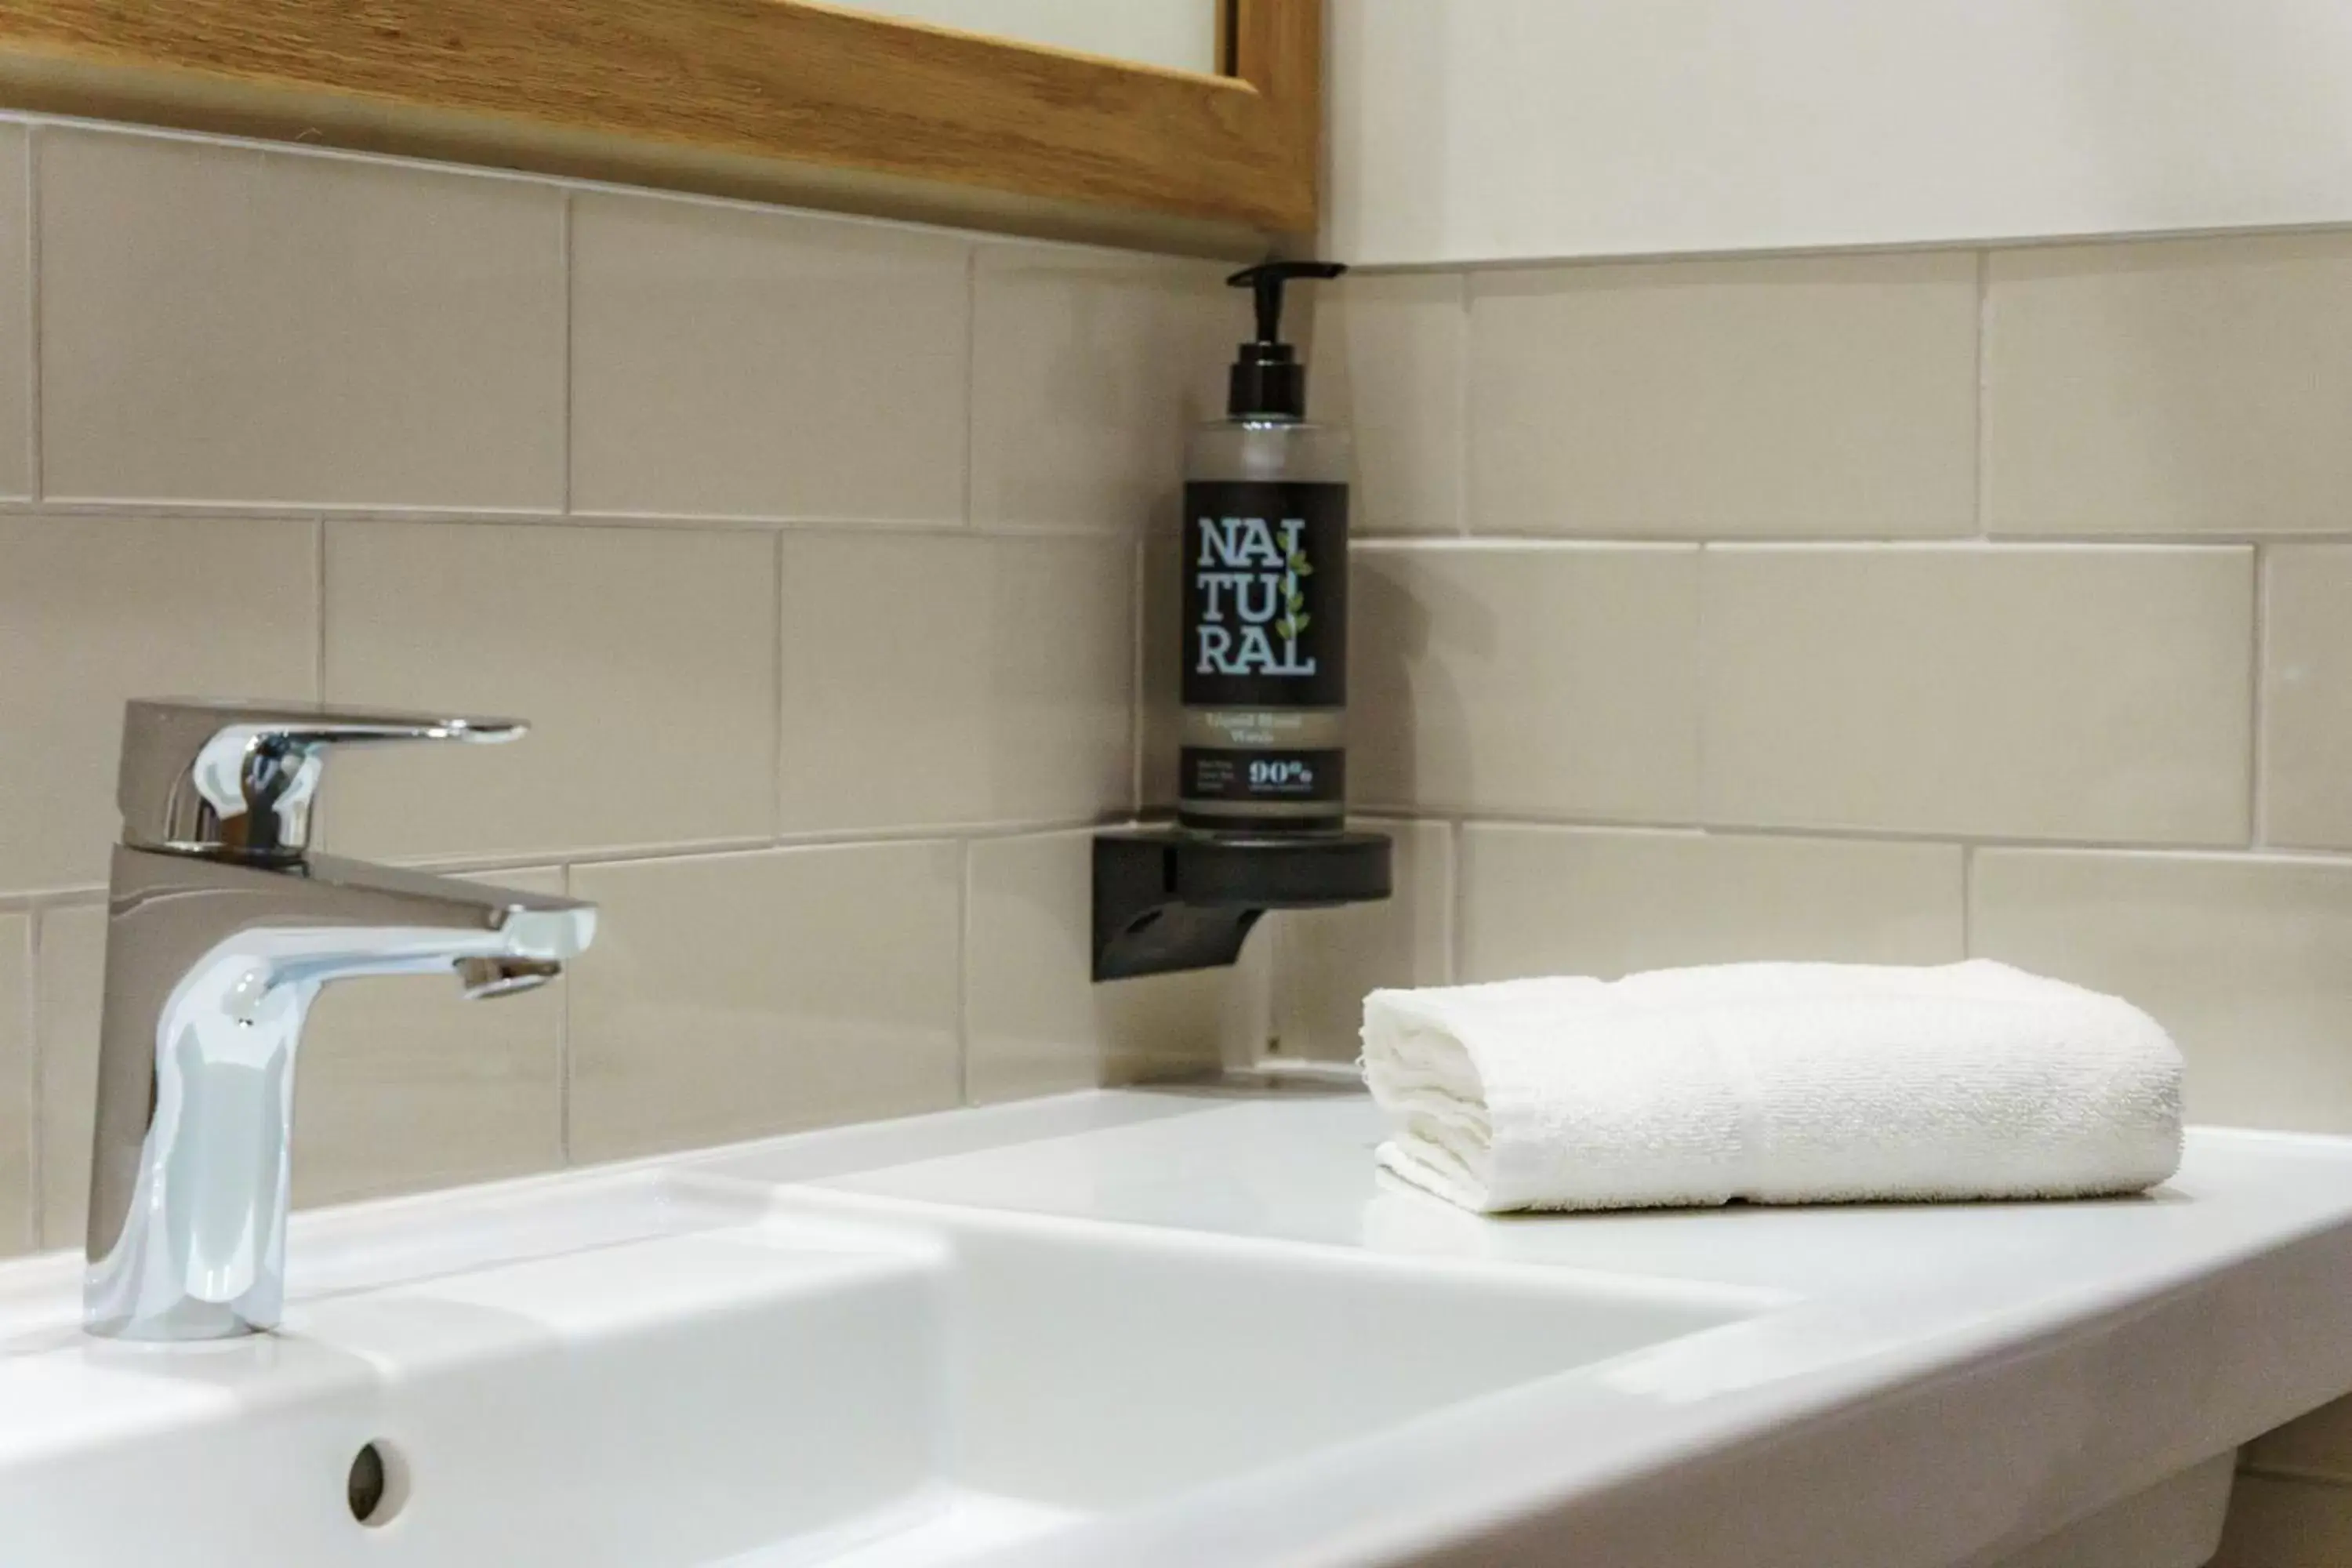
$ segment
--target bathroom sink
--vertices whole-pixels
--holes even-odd
[[[0,1559],[12,1567],[331,1568],[342,1563],[441,1567],[942,1563],[1364,1440],[1450,1405],[1738,1320],[1756,1308],[1754,1293],[1610,1281],[1507,1265],[1440,1272],[1352,1252],[989,1214],[918,1214],[848,1195],[804,1194],[758,1203],[650,1174],[503,1215],[497,1197],[405,1257],[356,1239],[302,1275],[281,1334],[205,1345],[150,1346],[88,1340],[19,1301],[0,1356]],[[498,1236],[568,1248],[498,1261]]]
[[[1379,1117],[1360,1097],[1208,1088],[1081,1095],[782,1138],[736,1149],[294,1216],[282,1332],[198,1345],[117,1342],[81,1332],[78,1255],[0,1264],[0,1563],[6,1568],[1053,1568],[1593,1563],[1614,1568],[2189,1568],[2211,1556],[2238,1444],[2352,1388],[2352,1142],[2196,1130],[2179,1178],[2147,1198],[2107,1202],[1478,1218],[1374,1174]]]
[[[944,1404],[941,1477],[956,1486],[1067,1517],[1129,1509],[1381,1433],[1429,1412],[1738,1320],[1756,1309],[1749,1293],[1577,1279],[1538,1268],[1494,1268],[1436,1271],[1357,1253],[975,1215],[937,1226]]]
[[[421,1257],[422,1277],[375,1288],[296,1296],[281,1333],[194,1346],[86,1341],[73,1329],[30,1331],[0,1345],[0,1558],[15,1568],[157,1563],[329,1568],[340,1564],[694,1563],[883,1507],[925,1485],[935,1469],[939,1431],[937,1264],[919,1253],[805,1224],[648,1236],[561,1255],[443,1273]],[[362,1489],[382,1470],[383,1492],[366,1523],[354,1517],[354,1465]]]

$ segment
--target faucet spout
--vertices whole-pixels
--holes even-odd
[[[562,966],[561,962],[510,958],[476,958],[460,959],[456,965],[463,997],[468,1001],[495,999],[535,991],[561,974]]]
[[[110,1337],[179,1340],[227,1337],[275,1326],[282,1307],[294,1076],[302,1024],[320,989],[343,977],[457,971],[469,995],[501,994],[543,984],[593,940],[594,909],[572,900],[319,856],[283,865],[260,865],[121,846],[113,858],[86,1277],[86,1326]]]

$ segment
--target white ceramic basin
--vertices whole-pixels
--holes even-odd
[[[1254,1564],[1606,1564],[1608,1568],[2189,1568],[2211,1554],[2235,1445],[2352,1386],[2352,1142],[2197,1131],[2180,1179],[2133,1202],[1482,1219],[1374,1178],[1375,1114],[1354,1097],[1124,1091],[804,1135],[704,1156],[297,1216],[285,1333],[213,1346],[137,1346],[79,1334],[78,1258],[0,1265],[0,1568],[581,1568],[1199,1567]],[[387,1481],[368,1520],[353,1516],[353,1461],[373,1446]]]
[[[935,1471],[941,1389],[927,1348],[939,1335],[935,1264],[808,1226],[660,1237],[299,1302],[280,1335],[205,1346],[152,1346],[39,1332],[5,1346],[0,1393],[11,1417],[0,1457],[0,1559],[17,1565],[333,1568],[337,1564],[688,1563],[883,1508],[927,1483]],[[371,1443],[384,1458],[388,1489],[371,1525],[354,1520],[347,1485],[355,1457]]]
[[[1494,1266],[1441,1272],[1339,1249],[1302,1248],[1218,1237],[974,1215],[940,1224],[947,1390],[943,1477],[958,1489],[1019,1503],[1061,1521],[1146,1504],[1381,1434],[1423,1414],[1740,1319],[1758,1305],[1753,1293],[1584,1279],[1553,1270]]]
[[[921,1215],[824,1194],[761,1206],[648,1176],[501,1216],[496,1199],[467,1219],[478,1255],[485,1231],[595,1243],[551,1257],[478,1266],[467,1248],[400,1261],[429,1276],[391,1283],[305,1281],[281,1335],[194,1348],[88,1341],[52,1322],[1,1343],[0,1562],[11,1568],[277,1568],[750,1564],[942,1562],[1363,1438],[1445,1406],[1741,1318],[1757,1293],[1587,1279],[1557,1270],[1489,1266],[1438,1272],[1354,1252],[1002,1215]],[[371,1447],[386,1472],[386,1490],[368,1521],[353,1517],[351,1468]],[[346,1268],[372,1256],[363,1239],[346,1242]]]

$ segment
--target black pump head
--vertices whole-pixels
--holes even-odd
[[[1228,413],[1231,417],[1303,417],[1305,406],[1305,372],[1290,344],[1281,340],[1281,318],[1286,285],[1294,279],[1334,279],[1348,270],[1342,263],[1303,261],[1270,261],[1235,272],[1226,279],[1229,286],[1253,289],[1255,315],[1255,341],[1243,344],[1230,373]]]

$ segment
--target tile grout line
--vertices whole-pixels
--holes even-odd
[[[1953,831],[1811,825],[1797,826],[1696,820],[1643,820],[1570,816],[1543,816],[1522,811],[1491,814],[1462,811],[1455,806],[1417,806],[1389,802],[1356,807],[1356,815],[1402,820],[1458,820],[1463,826],[1664,837],[1697,836],[1789,839],[1801,842],[1942,846],[2031,852],[2275,862],[2352,868],[2352,847],[2325,848],[2213,841],[2097,840],[2080,838],[2039,838]]]
[[[1482,552],[1656,551],[1707,547],[1737,552],[1833,552],[1872,551],[1920,554],[2149,553],[2242,550],[2261,544],[2286,546],[2352,543],[2352,530],[2305,531],[2287,533],[2239,532],[2124,533],[2084,532],[1986,535],[1954,532],[1904,534],[1741,532],[1690,529],[1667,531],[1542,532],[1526,530],[1499,530],[1465,536],[1433,532],[1382,532],[1354,535],[1351,549],[1401,552],[1430,552],[1450,549]]]
[[[1132,630],[1130,638],[1129,724],[1129,812],[1138,815],[1143,810],[1147,771],[1145,753],[1148,742],[1146,672],[1149,632],[1147,581],[1150,559],[1150,539],[1140,537],[1133,543],[1129,596]]]
[[[2251,1477],[2341,1492],[2352,1489],[2352,1477],[2339,1471],[2334,1472],[2293,1465],[2242,1458],[2235,1473],[2242,1477]]]
[[[540,509],[482,507],[424,507],[285,501],[70,497],[52,500],[0,497],[0,517],[33,516],[190,520],[378,521],[407,524],[505,527],[566,526],[666,533],[688,531],[754,533],[1111,541],[1162,531],[1007,521],[967,526],[955,521],[706,513],[561,511]],[[1446,532],[1360,532],[1350,539],[1351,548],[1376,551],[1631,551],[1712,547],[1732,551],[1839,552],[1868,549],[1922,553],[2003,552],[2190,552],[2236,549],[2352,544],[2352,527],[2316,530],[2157,532],[2073,531],[2000,534],[1727,533],[1722,530],[1561,533],[1507,529],[1467,535]]]
[[[742,513],[562,511],[551,509],[486,506],[417,507],[389,504],[278,500],[67,497],[43,501],[18,496],[0,498],[0,517],[38,516],[202,521],[282,521],[325,517],[332,521],[392,522],[422,526],[567,527],[663,533],[683,531],[956,538],[973,537],[1108,542],[1131,537],[1137,530],[1080,523],[999,521],[969,527],[951,518],[908,519],[841,514],[797,516]]]
[[[2036,853],[2291,865],[2352,870],[2352,847],[2250,846],[2243,843],[2021,837],[1957,831],[1687,820],[1648,820],[1511,812],[1482,813],[1450,805],[1420,805],[1388,802],[1351,806],[1351,815],[1408,822],[1450,823],[1458,826],[1659,837],[1710,837],[1783,839],[1824,844],[1927,845]],[[870,826],[675,845],[628,845],[397,860],[398,868],[460,876],[701,860],[775,851],[873,848],[919,843],[985,842],[1045,835],[1088,833],[1139,820],[1131,813],[1119,811],[1059,817]],[[104,906],[103,886],[68,886],[0,892],[0,914]]]
[[[1689,649],[1691,682],[1693,790],[1691,803],[1695,815],[1705,816],[1708,800],[1709,765],[1707,694],[1711,664],[1709,640],[1710,618],[1707,613],[1708,588],[1715,552],[1711,546],[1703,543],[1696,547],[1696,558],[1692,570],[1692,620]]]
[[[324,704],[329,699],[327,681],[328,656],[327,616],[329,578],[327,556],[329,524],[324,517],[311,519],[313,551],[313,699]]]
[[[971,1051],[970,955],[971,947],[971,930],[972,916],[973,845],[971,839],[959,839],[959,863],[957,936],[955,959],[956,1032],[959,1086],[958,1105],[971,1106]]]
[[[1991,303],[1990,291],[1990,249],[1979,248],[1975,253],[1976,307],[1974,327],[1974,359],[1972,507],[1976,539],[1990,539],[1988,477],[1990,445],[1990,350]]]
[[[1466,854],[1468,820],[1463,817],[1442,819],[1447,827],[1451,865],[1446,952],[1447,971],[1446,981],[1449,984],[1465,984],[1467,972],[1466,920],[1469,897],[1469,881]]]
[[[2269,825],[2265,798],[2268,780],[2267,752],[2270,726],[2266,673],[2270,663],[2271,576],[2276,563],[2270,546],[2258,543],[2252,547],[2252,655],[2249,679],[2249,716],[2248,801],[2249,848],[2259,849],[2268,847]]]
[[[1960,845],[1959,921],[1961,942],[1961,957],[1975,957],[1973,895],[1979,846],[1965,843]]]
[[[572,994],[575,981],[572,964],[567,963],[566,972],[559,989],[557,1058],[557,1104],[558,1168],[570,1168],[572,1164]],[[576,897],[570,864],[558,867],[562,894],[569,899]]]
[[[563,327],[560,435],[560,503],[562,515],[570,516],[573,510],[573,437],[576,370],[576,302],[574,278],[576,252],[574,217],[576,194],[566,189],[559,208],[559,272]]]
[[[976,516],[976,463],[978,442],[977,351],[981,247],[975,242],[965,246],[965,316],[963,337],[962,390],[964,405],[961,433],[964,443],[961,468],[961,524],[967,531],[974,526]]]
[[[1471,464],[1472,434],[1475,407],[1472,371],[1474,291],[1470,272],[1463,269],[1456,274],[1458,306],[1455,361],[1459,377],[1455,398],[1457,426],[1453,445],[1454,536],[1466,539],[1474,533],[1472,510]]]
[[[27,313],[27,486],[29,500],[37,506],[47,491],[44,457],[42,291],[40,282],[42,222],[39,206],[41,192],[37,150],[38,126],[27,125],[25,142],[26,220],[26,277],[25,303]]]
[[[37,909],[26,912],[23,960],[26,965],[26,993],[21,1011],[27,1058],[26,1082],[27,1095],[26,1169],[26,1184],[25,1224],[32,1250],[43,1249],[47,1177],[43,1132],[46,1121],[42,1102],[45,1081],[45,1053],[39,1029],[42,983],[40,959],[44,913]]]
[[[769,795],[772,816],[771,843],[782,843],[788,816],[786,715],[788,703],[785,665],[787,651],[785,619],[788,566],[783,537],[780,533],[772,542],[772,580],[774,612],[772,625],[771,675],[775,686],[772,711],[774,722]]]

